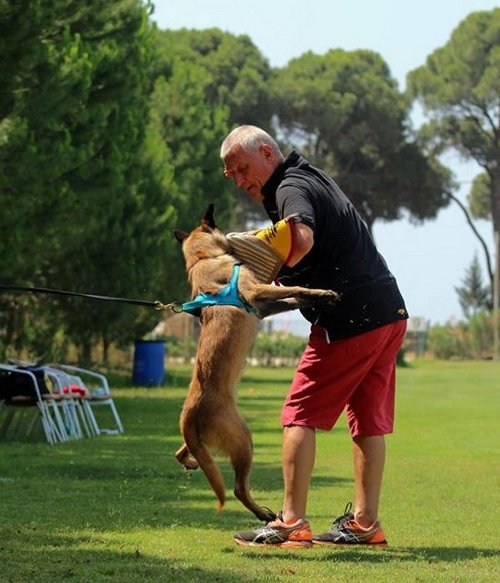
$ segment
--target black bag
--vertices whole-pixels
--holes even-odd
[[[22,373],[17,370],[10,370],[0,369],[0,401],[4,400],[8,403],[15,397],[28,397],[37,400],[37,395],[33,378],[29,375]],[[43,368],[38,366],[24,366],[16,369],[30,371],[35,377],[38,385],[39,391],[41,395],[50,393],[45,381],[45,374]]]

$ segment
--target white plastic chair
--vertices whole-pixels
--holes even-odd
[[[34,373],[29,370],[11,365],[0,364],[0,375],[2,373],[3,397],[0,401],[0,415],[6,414],[0,427],[0,436],[6,436],[16,415],[19,417],[21,412],[31,408],[36,412],[29,424],[26,433],[26,438],[30,435],[38,417],[40,418],[46,441],[52,445],[63,442],[68,440],[68,435],[57,404],[57,397],[51,393],[44,391]],[[20,393],[15,381],[16,375],[22,375],[28,377],[31,383],[29,395]],[[21,429],[19,424],[11,433],[15,433]]]
[[[125,432],[118,411],[111,395],[111,391],[106,377],[100,373],[87,369],[70,365],[60,364],[52,364],[50,368],[55,368],[60,369],[65,372],[71,384],[81,387],[85,392],[81,398],[82,405],[87,414],[87,418],[92,432],[97,435],[102,434],[120,434]],[[95,414],[92,409],[104,406],[109,407],[114,421],[114,427],[101,427]]]
[[[63,417],[68,435],[68,437],[78,439],[85,437],[90,437],[98,434],[95,430],[96,422],[92,410],[88,411],[85,407],[83,399],[84,395],[84,390],[74,386],[71,376],[62,370],[43,365],[43,369],[53,385],[54,389],[52,393],[58,397],[56,402],[63,411]]]

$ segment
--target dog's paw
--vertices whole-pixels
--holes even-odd
[[[262,521],[267,523],[272,521],[276,519],[277,518],[277,514],[267,507],[261,507],[259,511],[255,513],[258,519]]]
[[[340,300],[341,296],[340,294],[332,290],[322,290],[323,293],[322,293],[318,299],[321,303],[326,303],[330,304],[335,303]]]
[[[199,465],[196,459],[191,454],[187,448],[185,444],[176,452],[175,456],[178,462],[187,470],[195,470],[199,468]]]
[[[199,469],[199,465],[197,461],[194,457],[190,455],[185,459],[181,462],[185,469],[188,470],[195,470]]]
[[[336,292],[332,290],[316,289],[308,290],[308,294],[301,297],[302,300],[307,300],[313,304],[321,303],[320,304],[326,303],[329,304],[339,301],[341,296]]]

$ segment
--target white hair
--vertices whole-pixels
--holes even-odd
[[[257,126],[249,125],[241,125],[231,131],[222,143],[220,151],[220,157],[224,160],[235,148],[239,147],[246,151],[258,150],[264,143],[271,147],[278,157],[284,157],[276,141],[265,131]]]

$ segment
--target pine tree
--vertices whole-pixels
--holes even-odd
[[[464,316],[468,319],[473,316],[482,309],[491,309],[491,298],[489,286],[483,285],[482,274],[477,254],[475,254],[472,262],[469,268],[467,268],[460,287],[455,287]]]

